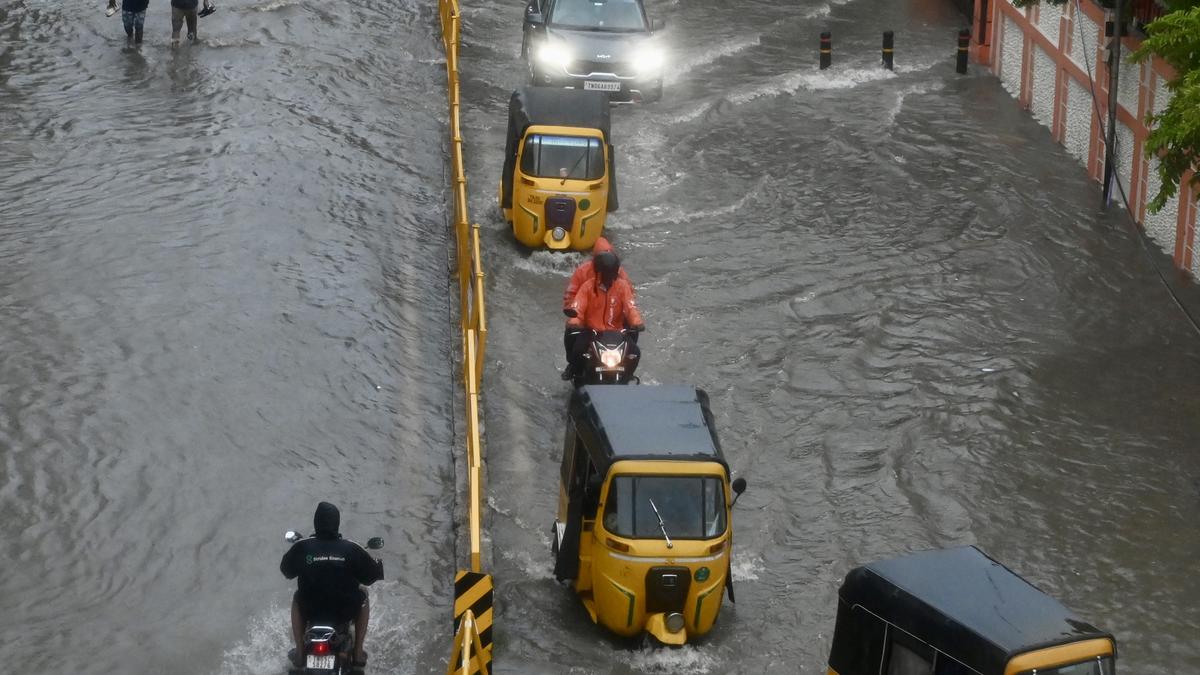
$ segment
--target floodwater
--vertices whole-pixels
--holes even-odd
[[[1099,213],[1099,189],[984,70],[954,74],[955,33],[967,23],[950,2],[861,0],[794,2],[650,1],[649,13],[666,20],[672,67],[663,103],[613,111],[621,205],[606,229],[636,285],[649,333],[642,337],[642,381],[692,383],[709,391],[728,460],[751,487],[735,507],[735,606],[726,605],[714,633],[684,650],[643,650],[612,639],[591,623],[576,597],[552,579],[548,531],[554,515],[566,385],[556,378],[563,361],[558,297],[576,257],[526,251],[514,243],[495,207],[509,91],[521,84],[518,1],[465,3],[466,134],[474,216],[486,230],[491,316],[486,413],[499,616],[496,635],[501,672],[644,673],[824,672],[841,578],[855,564],[920,549],[974,543],[1118,638],[1123,673],[1200,673],[1200,541],[1195,522],[1200,503],[1200,337],[1172,302],[1123,219]],[[828,28],[834,35],[834,68],[816,70],[818,34]],[[896,71],[878,68],[881,31],[896,33]]]
[[[444,109],[438,91],[444,78],[435,4],[365,0],[333,6],[275,0],[230,0],[200,24],[201,43],[169,48],[169,7],[153,3],[141,51],[126,51],[119,17],[104,18],[102,2],[0,2],[0,435],[0,607],[0,670],[45,673],[282,673],[291,583],[278,573],[285,528],[311,531],[313,508],[321,498],[339,504],[347,537],[384,536],[386,580],[375,585],[372,659],[383,673],[443,658],[453,575],[453,417],[455,394],[443,169]]]
[[[667,20],[672,65],[663,103],[613,111],[623,204],[607,229],[635,281],[650,332],[643,337],[643,381],[692,383],[709,390],[730,465],[751,484],[736,510],[736,596],[709,637],[681,650],[642,650],[606,636],[552,577],[549,544],[564,401],[558,296],[578,256],[526,251],[514,243],[495,207],[508,93],[522,82],[519,53],[521,2],[465,1],[464,116],[473,217],[484,227],[491,327],[485,410],[499,673],[655,673],[822,672],[841,578],[852,565],[915,549],[975,543],[1119,638],[1123,673],[1200,672],[1197,511],[1200,507],[1200,338],[1173,305],[1122,219],[1098,213],[1099,190],[985,72],[953,74],[955,33],[966,21],[944,0],[649,1],[651,14]],[[290,585],[277,572],[284,528],[307,529],[319,498],[341,505],[348,537],[384,536],[388,579],[373,587],[372,661],[375,672],[444,672],[455,547],[456,367],[446,219],[444,74],[434,0],[348,0],[334,5],[283,0],[229,0],[201,24],[201,43],[170,49],[167,8],[152,6],[142,50],[126,52],[118,18],[105,19],[98,3],[0,0],[0,457],[1,609],[0,664],[33,672],[282,673]],[[880,31],[896,31],[896,72],[877,69]],[[817,33],[834,30],[834,69],[815,70]]]

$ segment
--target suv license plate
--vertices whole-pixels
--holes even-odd
[[[326,655],[322,656],[316,655],[307,655],[306,667],[309,669],[318,670],[332,670],[334,667],[334,655]]]
[[[601,81],[585,81],[583,89],[587,90],[613,92],[617,92],[621,91],[621,82]]]

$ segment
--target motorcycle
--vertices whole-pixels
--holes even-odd
[[[304,667],[300,668],[289,658],[289,675],[346,675],[363,672],[353,667],[354,633],[353,622],[336,623],[317,616],[306,620],[303,649]],[[365,549],[376,550],[384,548],[384,541],[380,536],[368,539]],[[305,537],[300,532],[288,530],[283,537],[287,543],[293,544]]]
[[[588,384],[627,384],[631,381],[638,382],[637,378],[630,375],[637,365],[638,355],[629,347],[636,342],[638,332],[626,329],[596,333],[584,357],[582,369],[574,373],[573,382],[576,387]]]

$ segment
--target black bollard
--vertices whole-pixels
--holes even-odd
[[[967,28],[959,31],[958,38],[958,43],[956,73],[963,74],[967,73],[968,67],[969,44],[970,40],[970,32]]]
[[[820,34],[819,61],[820,63],[819,68],[822,70],[829,68],[831,64],[832,41],[830,32],[827,31]]]
[[[893,70],[894,46],[894,35],[893,31],[885,31],[883,34],[882,57],[883,67],[889,70]]]

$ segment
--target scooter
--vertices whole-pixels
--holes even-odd
[[[352,622],[335,623],[318,616],[309,618],[306,622],[303,647],[304,667],[299,669],[289,658],[289,675],[346,675],[363,672],[353,667],[354,631]],[[369,550],[383,549],[384,543],[382,537],[373,537],[367,541],[365,548]],[[305,537],[298,532],[290,530],[285,533],[284,539],[287,543],[294,544]]]
[[[597,334],[592,340],[588,350],[585,354],[581,372],[574,373],[573,382],[576,387],[588,384],[627,384],[638,380],[630,374],[637,366],[637,357],[628,347],[637,340],[637,332],[626,329],[612,331],[605,331]]]

